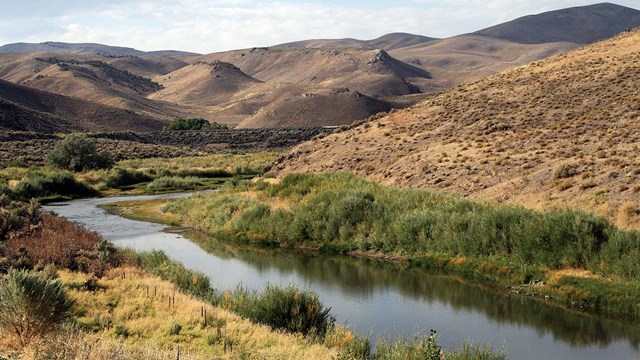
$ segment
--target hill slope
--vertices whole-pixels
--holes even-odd
[[[130,130],[135,131],[149,131],[161,129],[165,122],[149,117],[142,116],[135,113],[85,100],[39,90],[5,81],[0,79],[0,100],[4,100],[5,118],[2,122],[2,127],[17,130],[43,131],[48,132],[73,130],[98,131]]]
[[[361,40],[349,38],[345,39],[322,39],[306,40],[287,43],[276,46],[276,48],[289,48],[293,47],[310,48],[330,48],[334,49],[360,47],[371,49],[382,49],[387,51],[428,42],[435,40],[434,38],[406,33],[390,33],[375,39],[369,40]]]
[[[337,49],[273,48],[254,48],[252,49],[210,54],[195,59],[206,62],[221,61],[231,63],[253,78],[270,83],[283,83],[326,88],[345,87],[372,96],[396,96],[414,93],[418,90],[408,82],[417,84],[430,77],[428,72],[395,59],[384,51],[359,48]]]
[[[281,175],[293,172],[322,171],[349,171],[389,184],[447,190],[482,199],[519,204],[539,209],[557,206],[570,206],[597,211],[623,226],[640,227],[640,171],[637,167],[640,155],[640,29],[548,60],[542,61],[447,91],[415,107],[394,113],[372,124],[361,125],[351,130],[308,142],[293,149],[274,169]]]
[[[392,106],[388,102],[364,95],[357,92],[351,92],[347,89],[335,89],[308,93],[280,98],[267,105],[251,117],[241,122],[237,128],[289,127],[312,127],[316,124],[327,126],[349,125],[355,121],[365,119],[370,116],[382,112],[388,112]]]
[[[526,44],[557,42],[570,42],[582,44],[586,44],[611,37],[623,31],[640,26],[640,11],[626,7],[608,3],[602,3],[593,5],[563,9],[519,18],[512,21],[475,32],[474,34],[483,35]]]

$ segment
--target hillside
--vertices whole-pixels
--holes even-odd
[[[254,115],[238,124],[238,128],[288,127],[311,127],[319,123],[329,126],[349,125],[355,121],[360,120],[381,112],[388,112],[393,107],[388,102],[355,92],[350,92],[347,88],[301,94],[296,96],[281,98],[265,106]]]
[[[306,48],[341,48],[362,47],[370,49],[380,49],[388,51],[423,43],[429,42],[435,40],[434,38],[406,33],[389,33],[378,38],[370,40],[346,39],[322,39],[306,40],[282,44],[277,46],[283,48],[297,47]]]
[[[135,131],[149,131],[162,129],[166,122],[153,118],[117,108],[81,99],[44,91],[0,80],[0,98],[3,102],[3,120],[0,127],[14,130],[55,132],[60,131],[65,132],[70,130],[103,131],[117,129]]]
[[[29,109],[5,100],[0,97],[0,131],[13,130],[17,131],[40,132],[52,133],[55,132],[68,132],[72,130],[78,130],[79,128],[73,125],[64,119],[51,114],[44,113]]]
[[[602,3],[593,5],[563,9],[524,17],[475,32],[474,34],[487,36],[527,44],[531,44],[555,42],[570,42],[582,44],[586,44],[611,37],[623,31],[640,26],[640,11],[630,8],[609,3]]]
[[[150,97],[156,99],[189,104],[210,105],[215,105],[226,101],[236,93],[249,88],[262,82],[247,75],[232,64],[218,61],[212,63],[198,62],[173,72],[169,75],[157,77],[157,81],[164,87]]]
[[[420,83],[430,77],[427,71],[394,59],[385,51],[360,48],[334,49],[276,48],[257,48],[210,54],[193,59],[205,62],[221,61],[231,63],[253,78],[270,83],[283,83],[325,88],[344,87],[372,96],[399,96],[417,92]]]
[[[559,42],[540,44],[522,44],[481,35],[467,34],[393,50],[390,54],[398,59],[424,69],[428,69],[432,76],[431,80],[422,84],[422,91],[431,92],[445,90],[459,84],[473,81],[525,64],[550,57],[576,48],[579,44],[564,42]]]
[[[447,91],[417,106],[393,113],[382,119],[361,125],[350,130],[307,142],[293,149],[273,170],[282,175],[293,172],[349,171],[385,183],[408,187],[421,187],[454,192],[481,199],[519,204],[538,209],[569,206],[595,211],[606,216],[621,226],[640,227],[640,172],[636,165],[640,160],[638,117],[640,112],[640,30],[634,30],[605,41]]]
[[[78,98],[88,101],[133,112],[139,116],[155,118],[159,120],[166,120],[189,112],[179,105],[149,100],[145,97],[163,87],[150,79],[116,67],[106,62],[114,59],[106,57],[94,56],[36,53],[28,54],[0,54],[0,79],[5,80],[40,90]]]
[[[160,75],[164,75],[177,70],[189,64],[185,62],[172,57],[163,57],[143,58],[135,56],[124,56],[108,60],[108,64],[120,70],[127,71],[131,73],[142,77],[151,78]]]

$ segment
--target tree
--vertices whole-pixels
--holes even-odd
[[[228,127],[223,124],[219,124],[215,122],[210,122],[205,119],[201,118],[191,118],[187,119],[181,118],[177,118],[164,128],[165,131],[174,131],[197,130],[208,130],[227,129]]]
[[[15,336],[21,345],[25,346],[35,337],[45,334],[70,317],[72,307],[74,302],[67,297],[62,284],[59,280],[50,281],[38,275],[27,271],[11,269],[7,276],[6,282],[0,284],[0,329],[11,335]]]
[[[57,143],[47,157],[46,162],[50,165],[74,171],[81,171],[91,169],[105,169],[110,168],[115,164],[110,154],[105,152],[99,153],[96,148],[94,142],[85,135],[79,134],[72,134],[65,137],[64,139]]]

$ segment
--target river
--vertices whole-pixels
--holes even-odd
[[[640,326],[596,316],[580,314],[520,295],[508,295],[446,275],[432,273],[402,265],[349,258],[342,256],[324,256],[309,254],[280,253],[264,250],[253,250],[228,244],[207,242],[203,251],[196,236],[192,242],[182,235],[164,232],[164,225],[130,220],[106,212],[98,206],[110,202],[184,196],[179,194],[154,196],[134,196],[76,200],[44,206],[45,210],[52,211],[101,234],[118,246],[142,250],[160,249],[189,268],[206,273],[215,289],[234,289],[240,283],[251,289],[263,289],[266,283],[292,285],[315,291],[325,305],[330,307],[338,323],[344,323],[361,335],[371,334],[374,342],[381,334],[392,338],[403,335],[410,337],[417,332],[428,334],[430,329],[436,329],[439,343],[446,349],[458,347],[467,339],[479,343],[489,343],[496,349],[505,348],[510,359],[640,359]]]

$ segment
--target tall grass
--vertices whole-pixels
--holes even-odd
[[[71,172],[61,171],[52,171],[50,172],[36,172],[31,174],[26,178],[19,182],[17,186],[12,191],[13,196],[19,199],[26,200],[33,198],[43,198],[53,196],[84,197],[99,195],[99,193],[89,186],[76,180],[74,176]]]
[[[165,210],[181,215],[190,225],[212,232],[224,231],[238,234],[250,239],[263,239],[281,244],[292,243],[319,247],[340,252],[357,250],[410,255],[441,254],[451,257],[489,258],[494,257],[506,258],[520,264],[544,266],[554,269],[572,267],[585,268],[626,279],[634,279],[639,275],[640,267],[635,260],[640,249],[640,233],[616,229],[604,218],[580,211],[554,210],[544,213],[513,206],[493,205],[418,189],[399,189],[381,186],[347,174],[338,173],[322,175],[300,174],[287,176],[278,184],[259,190],[253,189],[260,195],[248,198],[231,189],[201,197],[182,199],[168,205]],[[285,200],[291,209],[273,208],[269,205],[275,199]]]
[[[194,189],[205,184],[202,179],[194,177],[178,177],[172,176],[170,177],[161,177],[154,180],[146,186],[146,189],[151,192],[165,191],[170,190],[187,190]]]

